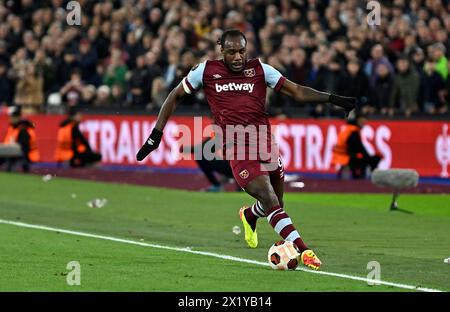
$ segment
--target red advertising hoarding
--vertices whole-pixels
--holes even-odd
[[[166,126],[163,140],[159,148],[143,162],[136,162],[135,157],[137,151],[152,129],[156,116],[89,115],[84,117],[81,129],[86,135],[93,149],[99,151],[103,157],[103,163],[108,164],[189,168],[197,167],[193,160],[180,159],[179,148],[179,138],[188,131],[199,142],[205,128],[210,122],[208,118],[194,117],[173,117]],[[380,164],[380,169],[397,168],[412,168],[417,170],[421,176],[433,176],[448,177],[448,164],[450,164],[450,137],[447,122],[416,121],[371,121],[362,130],[363,139],[369,153],[379,153],[384,157]],[[339,130],[345,122],[334,120],[295,119],[281,120],[272,119],[273,132],[280,149],[286,170],[293,172],[334,172],[335,168],[331,166],[332,147],[336,142]],[[35,123],[42,162],[54,162],[54,155],[58,125],[64,118],[63,116],[47,115],[40,115],[29,118]],[[7,116],[0,116],[0,139],[5,137],[8,120]]]

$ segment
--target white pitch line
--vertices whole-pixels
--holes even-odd
[[[122,239],[114,237],[94,234],[77,231],[62,229],[39,225],[25,223],[0,219],[0,223],[12,225],[20,227],[29,228],[62,233],[80,236],[100,239],[117,242],[135,245],[169,250],[189,253],[193,254],[209,256],[226,260],[264,266],[269,266],[268,262],[261,262],[259,261],[208,252],[191,250],[189,247],[185,248],[173,247],[155,244],[141,242],[130,240]],[[337,273],[321,271],[317,271],[301,268],[296,268],[298,270],[310,273],[325,275],[329,276],[360,281],[368,283],[377,283],[377,284],[412,290],[427,292],[442,292],[442,290],[420,287],[404,284],[395,283],[386,281],[375,281],[372,279]]]

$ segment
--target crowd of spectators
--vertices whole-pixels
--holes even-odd
[[[438,115],[447,113],[449,98],[450,0],[403,0],[381,1],[380,24],[370,26],[367,21],[366,1],[350,0],[210,0],[123,0],[101,1],[77,0],[81,8],[81,25],[69,25],[66,18],[69,11],[65,0],[20,0],[14,1],[0,0],[0,106],[20,104],[27,113],[48,112],[61,105],[112,108],[116,110],[131,108],[142,111],[157,111],[172,88],[177,85],[193,66],[202,60],[220,58],[220,47],[215,43],[225,29],[236,28],[244,32],[248,41],[247,51],[250,57],[257,57],[273,66],[294,82],[328,92],[357,97],[364,112],[385,117],[402,116],[408,117],[418,114]],[[268,91],[268,112],[279,117],[288,116],[300,105],[279,94]],[[200,110],[207,107],[203,92],[187,97],[180,105],[193,110]],[[328,105],[307,105],[300,110],[316,117],[331,116],[336,112]]]

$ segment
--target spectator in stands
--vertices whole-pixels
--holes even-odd
[[[166,86],[170,86],[173,82],[176,76],[176,72],[179,61],[179,55],[178,51],[171,51],[168,56],[168,63],[167,68],[164,74],[164,81]]]
[[[309,66],[307,62],[307,58],[306,53],[303,49],[297,48],[292,51],[291,63],[288,69],[288,75],[292,81],[301,85],[305,85],[307,77],[309,70]]]
[[[445,106],[441,109],[441,113],[444,113],[448,111],[448,109],[450,102],[450,79],[447,79],[445,91],[443,93],[443,102],[444,100],[443,106]],[[448,68],[450,72],[450,63],[449,61]]]
[[[311,64],[312,64],[307,78],[306,85],[312,88],[317,89],[323,90],[324,86],[324,81],[327,73],[327,69],[325,65],[325,60],[326,54],[318,52],[314,52],[312,55]],[[320,104],[318,105],[312,105],[312,107],[309,107],[310,114],[314,117],[318,117],[325,116],[325,105]]]
[[[418,74],[420,79],[418,94],[418,105],[420,112],[424,112],[424,107],[425,85],[426,78],[425,69],[425,54],[423,50],[419,47],[418,48],[417,46],[412,49],[410,53],[411,65]]]
[[[59,92],[62,97],[69,106],[75,106],[80,104],[82,97],[84,87],[85,89],[85,84],[82,80],[81,73],[78,69],[74,69],[70,76],[70,80],[61,88]]]
[[[36,67],[36,71],[42,74],[43,82],[43,87],[44,97],[54,90],[54,86],[56,83],[55,78],[56,80],[56,67],[54,62],[51,57],[46,54],[45,50],[41,48],[36,51],[33,61]]]
[[[91,43],[86,39],[81,39],[78,49],[77,60],[81,74],[82,80],[88,84],[92,84],[94,82],[94,78],[96,73],[96,66],[98,61],[97,52],[91,47]]]
[[[91,84],[92,85],[86,85],[82,90],[82,101],[80,101],[80,105],[78,106],[88,107],[92,107],[95,100],[96,92],[96,88],[95,86]]]
[[[148,85],[146,86],[147,90],[151,91],[151,87],[153,79],[162,75],[162,72],[160,67],[157,62],[158,58],[157,51],[160,48],[152,48],[152,51],[146,53],[145,56],[146,65],[148,72]]]
[[[110,43],[108,34],[105,35],[104,33],[100,31],[99,25],[93,25],[88,29],[87,34],[87,38],[88,40],[91,44],[92,49],[96,52],[99,60],[104,60],[107,56],[109,49],[109,47],[108,49]],[[95,20],[96,19],[94,18],[98,16],[94,16],[93,20]]]
[[[103,83],[111,88],[115,84],[117,84],[124,88],[125,88],[126,80],[127,67],[122,58],[122,51],[119,49],[113,48],[109,59],[103,79]]]
[[[168,86],[168,90],[171,90],[177,86],[181,81],[189,72],[191,68],[195,65],[195,57],[192,52],[186,51],[181,57],[181,61],[177,68],[175,73],[175,77],[172,82],[171,86]],[[189,107],[193,107],[196,103],[196,96],[192,94],[184,97],[182,104]]]
[[[338,93],[347,96],[353,96],[357,98],[360,106],[364,112],[370,112],[369,103],[369,82],[367,77],[362,70],[360,62],[358,59],[351,59],[346,66],[346,70],[343,74],[339,82],[338,87]]]
[[[10,64],[10,57],[7,49],[7,45],[5,41],[0,39],[0,63],[2,63],[9,67]],[[0,29],[1,31],[1,27]]]
[[[13,81],[9,78],[8,73],[7,66],[2,59],[0,62],[0,107],[3,105],[8,106],[12,105],[13,97]]]
[[[410,62],[407,56],[402,56],[398,58],[396,65],[397,73],[394,79],[394,83],[391,94],[390,99],[391,106],[396,107],[408,117],[410,117],[412,113],[416,113],[419,109],[418,104],[418,100],[420,81],[420,77],[415,68],[411,66]]]
[[[79,67],[78,63],[74,49],[70,48],[66,48],[63,53],[62,55],[62,59],[58,60],[57,70],[57,81],[56,79],[57,84],[61,87],[65,85],[70,79],[71,73],[76,69]]]
[[[148,15],[148,20],[147,24],[150,30],[153,34],[153,35],[157,35],[159,29],[163,22],[163,14],[160,8],[158,7],[153,7]]]
[[[126,101],[126,96],[122,87],[120,84],[114,84],[111,89],[111,106],[116,108],[120,108],[124,106],[124,104]]]
[[[156,109],[159,111],[167,96],[168,92],[165,86],[164,78],[160,77],[156,77],[153,81],[153,83],[151,93],[151,105],[146,108],[149,110]]]
[[[36,64],[35,72],[41,75],[44,81],[43,92],[45,96],[58,91],[69,81],[73,70],[78,67],[83,81],[98,88],[103,85],[127,95],[126,103],[132,103],[134,84],[126,80],[138,69],[137,56],[144,54],[150,77],[142,110],[149,102],[154,77],[163,77],[168,91],[178,84],[182,75],[197,63],[205,59],[218,57],[216,42],[225,28],[236,27],[245,32],[248,40],[247,48],[250,56],[273,60],[287,69],[286,75],[306,84],[324,84],[327,89],[336,88],[336,80],[340,81],[350,61],[357,58],[368,78],[371,89],[380,80],[377,73],[378,63],[387,65],[391,78],[395,80],[397,74],[393,65],[401,54],[412,55],[414,67],[421,77],[418,100],[419,110],[446,113],[446,94],[432,73],[425,74],[424,59],[433,58],[435,68],[445,86],[449,79],[446,64],[450,43],[448,35],[450,31],[450,7],[446,1],[402,1],[380,2],[382,9],[382,26],[373,28],[367,27],[364,2],[352,0],[308,1],[235,1],[217,0],[212,3],[196,0],[170,2],[137,0],[122,1],[83,1],[82,25],[75,27],[66,24],[65,1],[0,1],[0,59],[10,71],[8,75],[13,81],[13,99],[19,89],[18,74],[26,62]],[[190,97],[181,104],[190,107],[199,107],[200,97]],[[329,112],[325,104],[312,113],[316,116],[327,116]],[[283,111],[296,107],[290,101],[280,105]],[[280,106],[277,102],[269,102],[272,106]],[[322,64],[317,67],[317,55]],[[413,53],[421,49],[423,54]],[[183,57],[189,60],[183,65]]]
[[[112,102],[111,99],[111,89],[110,87],[106,85],[101,85],[96,91],[96,96],[94,101],[93,104],[95,107],[111,107]]]
[[[327,57],[326,70],[324,81],[324,88],[323,90],[330,93],[336,93],[338,88],[338,83],[342,76],[342,69],[340,64],[333,52],[328,52],[329,56]]]
[[[131,76],[128,82],[129,86],[130,94],[130,101],[132,106],[144,108],[150,101],[150,93],[152,82],[149,69],[146,64],[145,55],[139,55],[136,60],[136,68],[132,71]]]
[[[94,75],[92,77],[92,86],[93,84],[96,88],[102,85],[103,83],[103,77],[105,74],[105,68],[103,64],[99,63],[96,66],[96,71]]]
[[[269,89],[267,95],[268,100],[266,105],[268,105],[266,109],[269,115],[276,118],[283,119],[287,118],[287,107],[289,104],[290,99],[285,97],[281,94],[277,92],[273,92],[273,90]],[[274,66],[284,75],[288,75],[288,68],[289,64],[284,64],[286,63],[281,61],[282,58],[280,53],[272,55],[268,58],[269,62]],[[288,63],[291,60],[287,60]]]
[[[434,114],[444,107],[443,103],[445,92],[445,82],[442,77],[436,69],[437,62],[433,58],[429,58],[425,63],[424,68],[425,77],[424,84],[424,111],[430,114]]]
[[[125,50],[129,57],[127,62],[126,64],[128,68],[133,69],[136,67],[136,60],[140,52],[140,43],[136,37],[136,36],[135,32],[131,31],[127,33],[126,38]]]
[[[441,76],[443,81],[446,81],[449,75],[448,64],[448,60],[445,54],[446,52],[446,48],[444,44],[440,43],[437,43],[432,46],[431,55],[432,53],[431,58],[436,62],[435,68],[436,72]]]
[[[379,73],[377,69],[380,68],[378,65],[383,64],[383,68],[386,68],[390,74],[394,73],[394,69],[391,63],[388,59],[384,54],[384,49],[381,44],[376,44],[371,51],[371,59],[366,62],[364,70],[366,74],[369,78],[369,82],[371,87],[375,87],[375,85],[379,77]]]
[[[17,74],[17,81],[16,85],[14,103],[22,107],[23,112],[29,114],[35,114],[41,112],[44,100],[43,89],[43,80],[42,73],[36,71],[36,66],[32,63],[26,63],[20,70]]]
[[[384,116],[393,117],[395,111],[393,105],[389,102],[391,93],[393,88],[393,79],[389,69],[388,65],[384,63],[379,63],[375,69],[376,72],[374,85],[371,89],[370,103],[373,113],[376,109]]]

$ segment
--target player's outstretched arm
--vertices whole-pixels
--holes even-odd
[[[299,102],[316,103],[325,103],[329,102],[344,109],[347,114],[356,107],[356,98],[352,97],[346,97],[319,91],[311,88],[299,85],[287,79],[286,79],[283,84],[280,90],[281,93],[291,97]]]
[[[161,141],[163,133],[163,130],[168,120],[174,111],[178,102],[186,93],[183,88],[182,83],[181,83],[170,92],[163,104],[158,115],[156,124],[147,140],[144,143],[138,152],[136,158],[139,162],[146,158],[153,150],[157,149]]]

